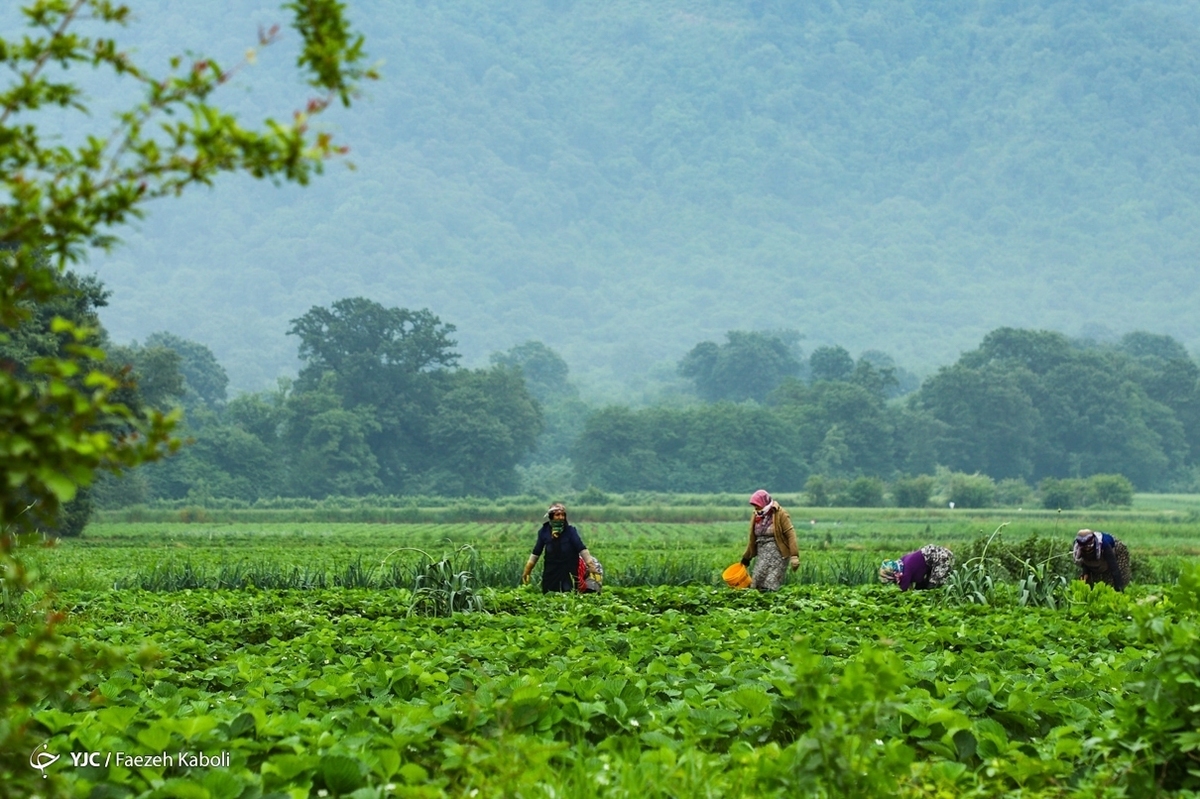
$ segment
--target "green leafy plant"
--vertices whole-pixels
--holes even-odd
[[[1037,606],[1056,609],[1062,605],[1069,582],[1067,578],[1053,571],[1049,560],[1034,564],[1025,562],[1026,572],[1018,581],[1017,593],[1019,606]]]
[[[941,594],[943,603],[950,605],[995,605],[998,595],[998,582],[994,575],[994,570],[988,559],[988,549],[1007,524],[1005,523],[996,528],[983,545],[979,554],[968,558],[960,565],[951,571],[944,584]]]
[[[485,612],[485,604],[473,572],[455,561],[465,555],[468,559],[477,558],[477,554],[473,547],[465,545],[450,554],[443,554],[440,559],[435,559],[425,551],[413,548],[404,548],[391,552],[414,551],[423,556],[424,561],[418,565],[412,581],[412,595],[408,608],[408,615],[416,616],[448,617],[461,612]]]
[[[1171,591],[1169,600],[1138,605],[1135,611],[1135,628],[1139,641],[1154,652],[1140,676],[1129,685],[1130,690],[1116,710],[1117,722],[1101,736],[1105,749],[1115,762],[1105,764],[1105,772],[1129,786],[1133,795],[1151,797],[1185,795],[1200,789],[1200,616],[1200,566],[1192,565],[1181,574],[1178,585]],[[1115,595],[1107,585],[1091,587]]]

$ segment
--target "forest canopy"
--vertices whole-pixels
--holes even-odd
[[[1001,326],[1048,329],[1113,343],[1127,330],[1169,333],[1194,354],[1200,346],[1200,285],[1194,265],[1200,258],[1200,9],[1176,0],[1141,2],[854,0],[838,3],[695,0],[446,4],[360,0],[353,5],[383,71],[353,115],[329,116],[358,170],[335,170],[299,198],[247,181],[156,208],[126,247],[92,263],[113,294],[102,315],[116,341],[141,340],[162,329],[211,347],[237,390],[263,390],[299,368],[288,320],[344,297],[365,296],[387,307],[431,308],[457,328],[462,363],[483,366],[491,352],[538,340],[561,354],[586,394],[627,402],[633,384],[655,368],[669,370],[700,341],[721,342],[726,330],[801,330],[807,345],[884,351],[916,373],[929,374]],[[235,61],[274,18],[273,3],[226,2],[144,7],[129,30],[150,59],[177,41]],[[274,109],[293,81],[287,40],[236,78],[240,114],[252,120]]]
[[[593,405],[581,399],[566,364],[551,347],[534,340],[492,355],[490,368],[457,367],[456,330],[430,311],[386,307],[360,296],[313,308],[291,323],[304,368],[272,391],[225,398],[195,385],[221,386],[224,374],[206,347],[161,332],[139,346],[113,347],[114,362],[129,364],[147,401],[185,409],[185,429],[196,441],[178,456],[97,488],[104,507],[154,502],[265,501],[278,497],[483,496],[593,492],[721,493],[769,486],[778,491],[805,491],[813,504],[921,506],[929,501],[937,478],[941,494],[964,507],[1039,501],[1070,507],[1127,502],[1133,490],[1196,490],[1200,476],[1200,368],[1176,339],[1139,331],[1108,344],[1037,330],[999,328],[911,391],[901,392],[889,355],[871,351],[855,359],[841,346],[818,347],[807,356],[782,335],[729,331],[723,343],[702,342],[680,360],[680,371],[693,376],[692,394],[655,406]],[[771,384],[756,397],[724,395],[698,360],[714,365],[722,359],[761,368],[728,373],[728,386]]]

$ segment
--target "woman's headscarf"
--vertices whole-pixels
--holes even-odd
[[[1086,560],[1094,560],[1100,558],[1102,551],[1102,533],[1088,529],[1080,529],[1073,545],[1073,558],[1076,563],[1080,563]]]
[[[752,494],[748,503],[756,508],[758,512],[762,512],[771,505],[772,501],[770,494],[766,490],[760,489]]]
[[[892,583],[897,582],[898,578],[902,575],[903,565],[901,561],[892,559],[883,561],[879,570],[879,578],[882,583]]]
[[[564,505],[560,503],[553,503],[547,510],[545,516],[546,522],[550,525],[552,536],[557,539],[566,527],[567,523],[566,518],[566,509]],[[552,519],[552,515],[557,511],[561,511],[563,515],[563,520],[558,520]]]

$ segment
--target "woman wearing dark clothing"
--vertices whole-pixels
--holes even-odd
[[[922,590],[941,586],[953,568],[955,555],[943,546],[927,545],[896,560],[884,561],[879,571],[880,581],[886,583],[896,583],[902,592],[912,589]]]
[[[1097,582],[1106,582],[1118,591],[1122,591],[1131,581],[1130,555],[1125,544],[1109,534],[1088,529],[1083,529],[1078,531],[1073,547],[1073,558],[1081,570],[1080,578],[1091,585]]]
[[[537,540],[523,572],[522,583],[529,583],[532,571],[539,558],[545,554],[542,582],[543,593],[554,592],[571,592],[576,590],[575,581],[580,560],[583,560],[591,574],[599,572],[599,566],[588,551],[575,527],[567,523],[565,506],[557,503],[548,508],[545,522],[539,530]]]

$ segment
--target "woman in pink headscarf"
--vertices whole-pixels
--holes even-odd
[[[756,558],[752,572],[752,587],[766,591],[774,591],[780,588],[786,575],[786,567],[789,562],[793,571],[799,568],[798,546],[795,530],[786,511],[764,490],[760,489],[751,495],[749,503],[755,509],[750,525],[749,542],[741,561],[744,566],[749,567],[752,559]]]

